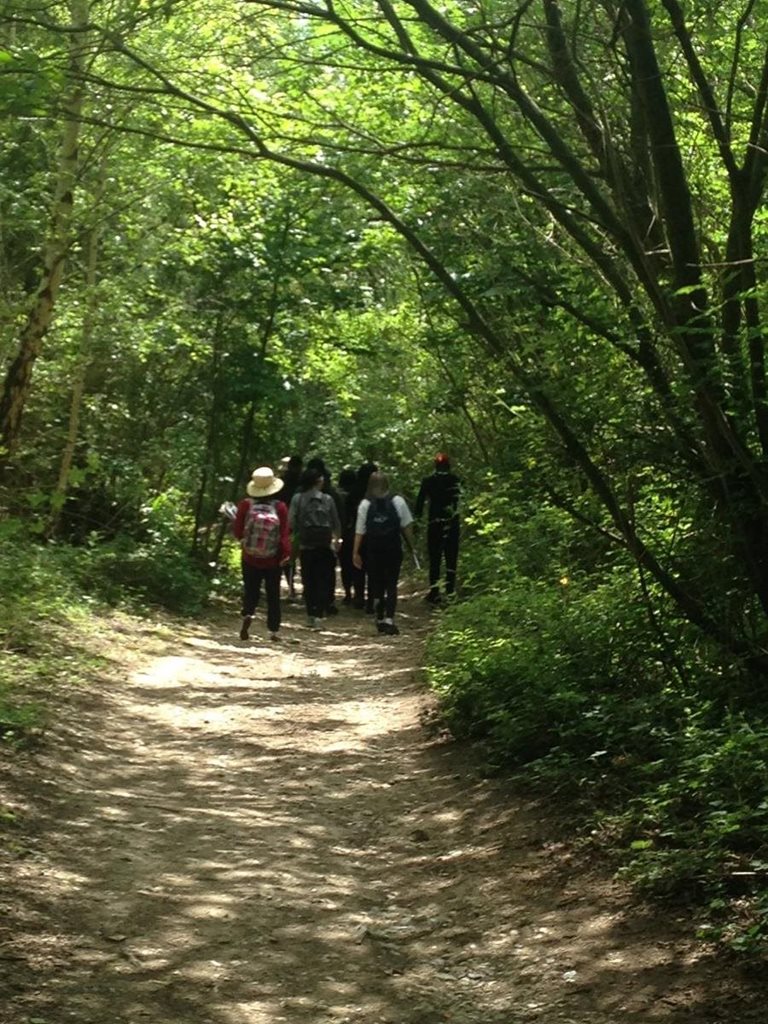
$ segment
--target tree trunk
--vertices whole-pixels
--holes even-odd
[[[207,531],[205,541],[201,536],[203,529],[202,523],[204,506],[210,478],[214,467],[214,450],[219,427],[221,352],[223,336],[224,312],[222,308],[218,313],[213,330],[210,375],[211,387],[211,396],[203,462],[195,505],[195,517],[192,541],[192,555],[196,554],[200,547],[207,546]]]
[[[30,390],[33,367],[42,349],[42,343],[51,323],[64,271],[65,257],[70,244],[70,226],[79,161],[80,118],[84,103],[85,91],[81,80],[87,44],[85,33],[88,20],[87,0],[70,0],[69,7],[71,20],[69,69],[70,91],[64,102],[64,127],[58,162],[50,225],[42,256],[43,270],[34,303],[20,337],[18,352],[9,367],[0,404],[0,468],[6,466],[17,445],[24,407]]]
[[[81,338],[81,344],[76,365],[71,398],[67,435],[60,466],[57,484],[51,499],[51,516],[47,532],[49,538],[57,532],[63,507],[65,503],[69,486],[70,475],[78,437],[87,370],[89,364],[97,305],[96,284],[96,277],[100,230],[98,226],[94,225],[88,235],[86,267],[86,299]]]

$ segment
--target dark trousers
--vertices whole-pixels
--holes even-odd
[[[335,554],[328,548],[301,548],[301,570],[304,598],[308,615],[313,617],[324,616],[330,603],[329,598],[333,593],[335,577]]]
[[[284,566],[282,571],[284,575],[287,585],[288,583],[290,596],[293,597],[295,593],[295,587],[296,565],[295,561],[291,561]]]
[[[354,543],[354,531],[345,531],[342,536],[342,544],[339,559],[342,584],[346,598],[350,598],[352,594],[354,575],[355,571],[352,560],[353,547]]]
[[[337,556],[332,550],[331,554],[332,558],[330,572],[327,581],[326,607],[329,607],[335,604],[336,574]]]
[[[437,592],[441,573],[441,563],[444,557],[445,563],[445,591],[447,595],[455,592],[456,575],[459,546],[459,524],[457,519],[453,519],[447,522],[429,522],[427,536],[427,545],[429,561],[429,579],[430,591]]]
[[[262,582],[264,582],[267,607],[267,627],[272,632],[277,632],[281,624],[280,585],[282,571],[280,567],[261,569],[242,561],[243,597],[242,612],[243,616],[252,616],[259,604]]]
[[[373,611],[373,601],[367,556],[367,541],[364,535],[360,549],[360,554],[363,565],[363,569],[358,569],[353,566],[352,575],[352,586],[354,594],[353,602],[355,607],[361,609],[367,607],[369,611]]]
[[[393,618],[396,610],[398,581],[403,558],[402,548],[376,550],[369,547],[367,554],[367,567],[369,575],[369,586],[371,595],[375,604],[376,617],[379,621],[384,618]]]

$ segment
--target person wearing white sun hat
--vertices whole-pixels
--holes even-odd
[[[283,481],[275,475],[270,467],[259,467],[252,474],[246,488],[247,496],[238,503],[233,526],[234,535],[241,543],[241,561],[243,585],[242,622],[240,633],[241,640],[249,640],[249,629],[260,598],[262,581],[266,592],[267,626],[272,640],[278,640],[281,621],[280,591],[281,567],[289,561],[291,548],[288,524],[288,510],[284,502],[276,497],[283,487]]]

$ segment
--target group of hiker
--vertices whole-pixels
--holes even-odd
[[[263,586],[266,598],[266,624],[271,639],[278,640],[282,617],[280,584],[285,577],[291,600],[297,600],[296,569],[299,564],[308,626],[316,630],[326,617],[336,615],[336,568],[340,569],[344,603],[374,615],[378,633],[395,636],[400,632],[395,622],[399,580],[403,559],[403,540],[415,556],[413,522],[427,512],[427,546],[429,561],[429,589],[425,599],[435,605],[443,599],[440,590],[441,565],[445,562],[445,597],[455,592],[459,539],[459,515],[460,481],[451,470],[450,457],[441,453],[434,459],[434,471],[422,480],[413,515],[404,497],[390,492],[389,479],[374,462],[365,462],[356,469],[344,467],[335,485],[322,457],[311,458],[306,464],[296,455],[282,459],[276,473],[270,466],[255,469],[246,487],[247,495],[232,510],[234,536],[240,541],[243,590],[241,640],[247,640]]]

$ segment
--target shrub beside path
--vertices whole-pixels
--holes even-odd
[[[429,702],[419,670],[430,615],[414,596],[402,602],[401,637],[375,637],[369,620],[346,609],[320,633],[306,630],[299,608],[287,608],[284,644],[269,644],[255,622],[250,643],[236,640],[236,622],[220,618],[172,626],[115,616],[92,645],[108,662],[85,686],[61,688],[56,720],[35,749],[4,756],[1,802],[17,811],[17,825],[6,828],[0,864],[0,1022],[6,1024],[443,1024],[734,1024],[765,1020],[765,981],[691,943],[687,917],[637,908],[607,874],[576,859],[557,835],[562,823],[541,800],[527,799],[501,781],[482,779],[470,752],[424,730],[420,722]]]

